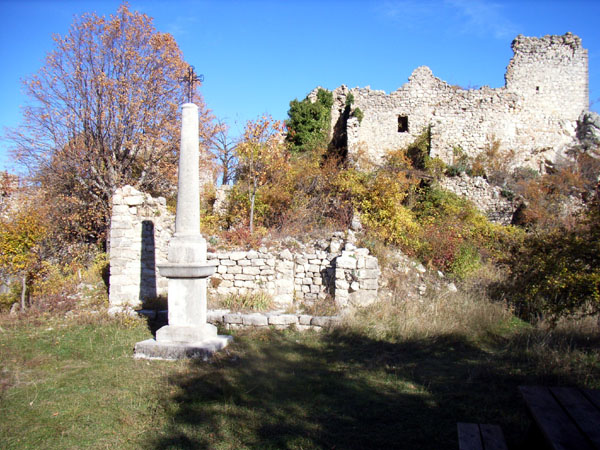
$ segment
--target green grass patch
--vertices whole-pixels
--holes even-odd
[[[600,388],[600,339],[596,329],[568,326],[552,330],[525,325],[506,313],[498,312],[481,325],[484,306],[472,319],[450,328],[441,319],[474,308],[473,300],[447,298],[420,308],[395,305],[396,317],[382,325],[377,313],[389,316],[393,309],[367,309],[359,322],[325,333],[265,330],[235,333],[235,342],[210,362],[190,361],[171,362],[136,360],[131,357],[134,343],[151,336],[145,321],[96,317],[73,319],[42,318],[0,319],[0,357],[2,361],[0,441],[4,448],[166,448],[265,449],[350,448],[457,449],[456,421],[500,423],[511,445],[520,445],[530,423],[516,386],[521,384],[572,385]]]

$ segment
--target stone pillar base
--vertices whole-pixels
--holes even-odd
[[[217,327],[211,324],[205,323],[197,326],[187,326],[167,325],[157,330],[156,335],[156,341],[168,343],[170,342],[187,343],[192,343],[199,342],[214,338],[217,336]]]
[[[219,335],[211,339],[208,339],[202,342],[183,343],[179,342],[158,342],[153,339],[138,342],[135,346],[134,355],[135,359],[147,359],[176,360],[192,358],[200,358],[206,361],[215,353],[223,349],[233,340],[233,336]]]

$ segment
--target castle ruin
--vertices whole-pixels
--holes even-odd
[[[344,84],[333,91],[334,101],[331,117],[331,138],[346,147],[349,159],[356,161],[361,154],[374,162],[379,162],[386,151],[405,147],[426,130],[430,130],[431,145],[430,156],[441,158],[446,164],[453,164],[454,147],[460,147],[467,156],[474,157],[495,142],[499,142],[501,151],[514,151],[514,166],[525,166],[540,170],[545,162],[554,162],[575,142],[578,119],[589,107],[588,72],[588,51],[582,47],[580,38],[570,33],[561,36],[551,35],[540,38],[518,35],[511,44],[514,54],[507,68],[504,87],[496,88],[463,89],[436,78],[428,67],[422,66],[414,70],[407,83],[388,95],[383,91],[366,88],[347,88]],[[352,114],[358,107],[364,113],[361,121]],[[349,110],[346,106],[349,93],[355,100]],[[308,97],[313,100],[316,96],[317,87]]]

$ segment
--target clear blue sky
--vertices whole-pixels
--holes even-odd
[[[503,87],[505,69],[512,55],[511,42],[516,35],[540,36],[570,31],[582,38],[584,47],[589,50],[591,109],[598,111],[600,104],[600,1],[532,1],[445,0],[371,1],[333,0],[307,1],[143,1],[129,1],[131,9],[140,11],[154,18],[154,25],[160,31],[173,34],[187,61],[206,77],[202,90],[207,105],[217,117],[228,121],[234,134],[243,128],[246,121],[267,112],[277,119],[286,119],[290,99],[303,99],[317,85],[332,89],[342,84],[392,91],[401,86],[417,66],[428,65],[436,76],[450,83],[468,87],[485,85]],[[53,46],[52,33],[66,34],[75,16],[92,11],[102,15],[114,13],[121,2],[109,0],[100,1],[72,0],[39,1],[29,0],[0,0],[0,136],[5,128],[17,126],[20,121],[20,106],[25,103],[20,80],[37,71]],[[0,169],[16,170],[7,156],[9,143],[0,142]]]

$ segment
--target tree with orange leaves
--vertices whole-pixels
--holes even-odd
[[[257,190],[270,179],[270,175],[279,170],[284,170],[288,154],[285,150],[285,145],[283,139],[284,124],[280,121],[274,121],[271,116],[266,115],[256,120],[247,122],[242,141],[236,147],[239,164],[238,177],[246,184],[250,206],[250,213],[249,222],[250,232],[254,233],[254,209]]]
[[[169,34],[156,31],[149,16],[131,10],[124,4],[109,18],[91,13],[77,18],[66,36],[54,36],[55,49],[47,55],[45,65],[25,82],[26,91],[32,102],[24,108],[24,118],[21,126],[7,135],[15,143],[14,154],[18,161],[25,164],[54,198],[75,196],[82,215],[90,206],[98,212],[99,217],[85,220],[102,229],[89,230],[100,238],[109,221],[111,197],[117,188],[126,184],[151,193],[166,193],[174,184],[179,144],[178,106],[185,100],[186,88],[181,81],[187,66],[173,37]],[[198,92],[194,90],[194,102],[199,105],[202,140],[207,141],[212,135],[212,120]]]

